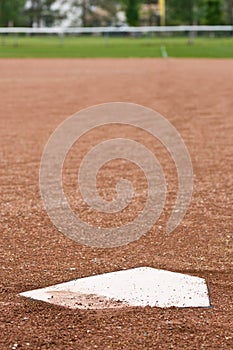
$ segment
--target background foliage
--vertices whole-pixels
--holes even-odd
[[[67,14],[61,13],[59,6],[54,9],[54,3],[69,4],[69,11],[79,8],[80,14],[81,26],[115,25],[117,22],[117,14],[121,11],[125,11],[126,19],[128,24],[134,26],[145,24],[140,17],[142,6],[153,9],[159,0],[0,0],[0,26],[30,26],[34,25],[39,26],[51,26],[63,19]],[[233,0],[166,0],[166,25],[192,24],[232,24],[233,20]],[[148,15],[148,26],[152,23]],[[158,11],[153,15],[159,17]]]

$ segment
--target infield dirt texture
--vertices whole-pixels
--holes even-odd
[[[1,350],[14,349],[57,349],[61,350],[126,349],[192,349],[233,350],[233,264],[232,209],[233,197],[232,156],[233,114],[233,60],[157,59],[89,59],[77,60],[1,59],[0,64],[0,118],[1,184],[0,309],[0,346]],[[161,217],[150,232],[139,240],[125,246],[112,249],[96,249],[79,245],[57,231],[43,208],[38,185],[40,161],[43,149],[50,135],[59,124],[69,116],[81,109],[97,104],[118,101],[138,103],[156,110],[166,117],[177,129],[186,143],[192,160],[194,173],[194,188],[192,201],[183,222],[172,234],[166,237],[165,224],[173,205],[177,189],[176,169],[169,155],[159,143],[150,136],[131,127],[114,129],[102,128],[82,138],[73,153],[69,154],[64,173],[65,187],[74,209],[88,222],[105,226],[131,221],[142,208],[146,183],[142,173],[129,164],[120,167],[117,161],[106,165],[100,173],[98,184],[101,193],[109,199],[113,193],[115,175],[116,180],[126,172],[135,185],[138,195],[129,210],[122,213],[121,217],[107,216],[99,218],[85,206],[80,207],[74,190],[78,165],[90,145],[94,145],[106,136],[112,137],[121,135],[135,139],[154,151],[164,169],[168,186],[166,207]],[[25,299],[19,296],[19,292],[43,287],[81,277],[139,266],[150,266],[195,275],[207,279],[213,306],[207,309],[190,309],[128,308],[98,311],[74,310]],[[110,184],[109,193],[106,187],[106,183]]]

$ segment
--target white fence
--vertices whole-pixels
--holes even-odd
[[[149,33],[180,32],[233,32],[233,26],[226,25],[220,26],[199,26],[195,25],[193,26],[155,26],[133,27],[124,26],[120,27],[69,27],[65,28],[59,27],[44,28],[14,27],[0,27],[0,34],[49,34],[55,34],[59,35],[68,34],[85,34],[118,33]]]

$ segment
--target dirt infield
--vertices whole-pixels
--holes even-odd
[[[1,221],[0,340],[0,349],[104,349],[233,349],[233,265],[232,208],[233,198],[232,155],[233,115],[233,60],[122,59],[74,60],[25,60],[0,60],[0,87],[1,215]],[[181,225],[168,237],[165,233],[165,223],[173,205],[177,187],[177,178],[174,164],[161,145],[133,128],[123,129],[124,135],[143,142],[155,152],[164,169],[168,184],[168,196],[164,212],[152,230],[139,240],[121,248],[107,249],[96,249],[79,245],[58,232],[44,211],[39,191],[38,179],[41,154],[50,134],[65,118],[83,108],[96,104],[114,101],[122,101],[138,103],[155,109],[172,122],[183,138],[189,150],[194,170],[194,188],[192,202]],[[208,309],[192,309],[124,308],[100,311],[74,310],[25,299],[18,296],[20,292],[70,280],[75,278],[139,266],[148,266],[186,273],[206,278],[210,291],[213,307]],[[85,140],[80,140],[77,157],[75,153],[69,154],[64,175],[66,189],[74,209],[89,222],[100,222],[103,227],[127,221],[134,217],[142,207],[145,182],[142,173],[128,163],[123,169],[134,183],[139,195],[132,204],[132,208],[115,218],[111,216],[99,218],[84,206],[77,205],[74,189],[77,166],[90,143],[94,144],[108,133],[110,137],[122,134],[121,127],[117,129],[100,129],[94,136],[90,133]],[[104,168],[98,180],[101,193],[108,198],[114,194],[113,187],[108,193],[103,185],[124,174],[117,162]]]

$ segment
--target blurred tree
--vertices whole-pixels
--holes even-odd
[[[90,9],[90,4],[88,0],[81,0],[81,3],[80,4],[82,12],[81,11],[82,25],[84,27],[88,26],[87,25],[87,16]]]
[[[226,24],[233,24],[233,0],[225,0],[225,14]]]
[[[69,13],[73,13],[74,14],[71,25],[81,25],[84,27],[88,26],[88,18],[90,13],[91,3],[94,1],[88,0],[61,0],[61,4],[63,5],[67,5],[66,17],[67,15],[68,17]]]
[[[96,0],[96,5],[100,7],[107,11],[113,18],[115,18],[119,4],[119,1],[113,0]]]
[[[218,25],[223,23],[223,1],[221,0],[204,0],[204,20],[205,24],[210,25]]]
[[[233,0],[226,0],[224,1],[225,5],[224,8],[226,24],[233,24]]]
[[[40,27],[41,25],[46,26],[52,26],[55,20],[59,15],[59,11],[57,10],[53,10],[52,6],[55,2],[57,0],[28,0],[26,4],[26,8],[25,13],[27,14],[29,23],[30,26],[37,25],[35,26]]]
[[[7,26],[11,25],[12,26],[18,26],[24,24],[24,19],[23,14],[25,2],[25,0],[0,0],[0,26]]]
[[[159,25],[159,7],[158,0],[144,0],[144,2],[141,7],[140,16],[140,24],[143,25],[148,25],[150,26]]]
[[[61,0],[61,3],[68,5],[67,8],[66,14],[68,17],[71,13],[73,14],[71,22],[71,25],[80,25],[84,27],[91,26],[111,25],[113,21],[117,11],[116,7],[119,3],[119,0],[65,0]]]
[[[126,16],[128,25],[133,26],[138,26],[139,24],[139,17],[140,7],[142,3],[142,0],[121,0],[123,1],[123,5],[125,9]]]
[[[184,24],[188,25],[197,24],[201,22],[203,15],[203,0],[166,0],[166,21],[168,25],[177,25]]]
[[[117,8],[119,4],[119,1],[113,0],[94,0],[90,1],[90,7],[88,13],[88,20],[87,22],[88,26],[106,26],[115,24],[116,20]]]

